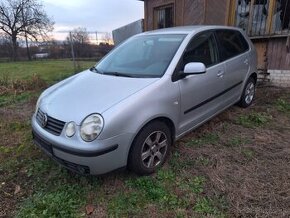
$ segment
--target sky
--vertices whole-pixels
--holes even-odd
[[[142,1],[132,0],[42,0],[43,5],[45,10],[49,17],[55,22],[53,35],[55,39],[59,40],[63,40],[69,34],[65,33],[60,33],[64,31],[69,31],[75,28],[79,27],[83,27],[92,32],[110,32],[115,29],[140,19],[144,17],[144,4]]]

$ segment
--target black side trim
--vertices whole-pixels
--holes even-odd
[[[54,145],[45,140],[41,137],[34,131],[32,131],[33,139],[35,143],[36,144],[50,153],[52,153],[52,148],[74,155],[84,157],[95,157],[100,156],[113,151],[117,149],[118,147],[117,143],[116,145],[109,146],[106,148],[101,150],[95,151],[71,150]],[[51,147],[51,149],[46,149],[50,147]]]
[[[218,94],[212,97],[211,97],[208,99],[189,109],[184,112],[184,114],[186,114],[206,104],[223,95],[231,90],[236,87],[243,83],[243,81],[240,81],[240,82],[232,86]]]
[[[108,146],[108,148],[102,150],[96,151],[74,151],[63,148],[53,146],[55,149],[60,150],[67,153],[78,156],[85,157],[95,157],[100,156],[113,151],[117,149],[118,147],[117,143],[116,145]]]

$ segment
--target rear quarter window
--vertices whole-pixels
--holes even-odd
[[[220,49],[221,57],[222,61],[226,60],[241,54],[249,50],[249,45],[248,43],[244,37],[239,31],[231,30],[217,30],[216,33],[219,44],[219,51]]]

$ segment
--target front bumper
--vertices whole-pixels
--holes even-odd
[[[36,123],[35,114],[32,118],[32,130],[34,142],[49,156],[54,160],[65,167],[80,174],[88,174],[97,175],[104,174],[109,172],[126,166],[129,149],[133,138],[133,134],[123,134],[104,140],[98,140],[88,143],[81,140],[78,134],[71,138],[65,136],[63,131],[60,136],[56,136],[46,131]]]

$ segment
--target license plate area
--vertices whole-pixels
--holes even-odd
[[[51,156],[53,156],[53,149],[51,144],[41,138],[34,132],[33,133],[33,138],[34,142],[48,154]]]

